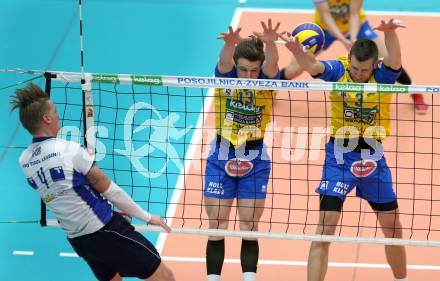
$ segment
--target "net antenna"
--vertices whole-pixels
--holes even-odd
[[[84,56],[83,33],[83,21],[82,4],[82,0],[78,0],[79,16],[80,47],[80,56],[81,78],[81,83],[83,103],[83,114],[84,136],[84,145],[90,153],[95,153],[96,141],[94,130],[94,113],[93,108],[92,81],[91,76],[86,74],[84,68]]]

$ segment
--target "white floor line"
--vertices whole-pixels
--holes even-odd
[[[166,215],[167,218],[173,218],[175,213],[177,209],[177,205],[180,199],[185,182],[187,176],[182,173],[185,171],[189,171],[191,164],[191,160],[184,160],[184,171],[181,171],[171,198],[169,206]],[[200,144],[203,136],[201,129],[197,129],[194,133],[191,139],[191,144],[188,149],[185,159],[193,159],[197,148]],[[209,110],[214,101],[214,89],[210,88],[207,93],[202,110]],[[161,232],[155,245],[158,252],[161,254],[167,238],[167,233]],[[235,31],[237,27],[241,17],[241,13],[240,9],[236,9],[231,21],[231,25]],[[202,128],[205,123],[209,114],[206,112],[200,112],[204,114],[200,114],[196,124],[196,128]],[[167,222],[170,226],[173,219],[168,219]]]
[[[390,268],[388,264],[361,263],[329,262],[329,267],[350,268],[369,268],[388,269]],[[258,265],[270,265],[293,266],[299,266],[303,267],[307,266],[307,261],[298,261],[276,260],[259,260]],[[182,257],[168,256],[162,256],[163,261],[182,262],[205,263],[205,258]],[[406,267],[412,270],[440,270],[440,266],[434,265],[411,265],[411,264]],[[72,252],[60,252],[59,255],[61,257],[70,257],[77,258],[79,257],[76,253]],[[13,251],[13,255],[34,255],[34,251]],[[240,259],[230,259],[226,258],[223,263],[232,264],[240,264]]]
[[[21,255],[30,256],[34,255],[34,251],[22,251],[14,250],[12,254],[15,255]]]
[[[185,185],[186,177],[183,171],[188,172],[191,168],[192,158],[193,160],[196,153],[196,149],[200,147],[201,141],[203,137],[202,132],[202,128],[206,121],[208,114],[201,112],[197,121],[195,129],[197,128],[193,134],[192,139],[191,137],[190,145],[185,156],[184,166],[184,170],[181,171],[175,186],[166,215],[168,219],[166,224],[171,225],[172,223],[172,219],[174,216],[177,209],[178,204]],[[208,110],[211,106],[213,102],[214,98],[214,89],[209,89],[205,98],[204,104],[201,110]],[[155,246],[160,255],[164,245],[167,238],[167,233],[161,232]]]
[[[390,268],[388,264],[360,263],[355,263],[333,262],[329,262],[329,267],[366,268],[388,269]],[[307,261],[297,261],[275,260],[259,260],[258,265],[270,265],[293,266],[299,266],[303,267],[307,266]],[[186,262],[201,263],[205,263],[205,258],[176,257],[164,256],[161,258],[165,261]],[[407,268],[414,270],[440,270],[440,266],[432,265],[408,265]],[[225,259],[224,262],[230,264],[240,264],[240,259]]]
[[[79,257],[76,253],[72,252],[74,253],[68,252],[60,252],[59,255],[61,257]]]

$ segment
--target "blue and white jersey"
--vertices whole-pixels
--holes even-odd
[[[112,216],[112,208],[109,202],[105,199],[93,188],[85,177],[94,163],[94,157],[77,143],[55,138],[34,138],[32,143],[21,155],[19,161],[25,175],[30,186],[37,191],[42,199],[50,210],[57,218],[61,226],[65,231],[68,237],[72,238],[95,232],[100,229],[109,222]]]

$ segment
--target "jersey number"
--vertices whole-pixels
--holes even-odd
[[[359,107],[362,107],[363,105],[363,95],[362,93],[358,93],[356,94],[357,102],[355,102],[355,105]]]
[[[59,181],[61,180],[65,180],[65,176],[62,167],[58,167],[50,168],[49,170],[50,176],[53,182]],[[47,180],[47,178],[42,167],[39,168],[41,169],[37,170],[37,175],[38,177],[40,182],[46,186],[46,188],[49,188],[49,184]],[[30,184],[33,188],[36,188],[36,183],[30,178],[32,180],[28,180]]]
[[[253,91],[249,90],[243,91],[241,90],[237,93],[239,94],[239,98],[240,102],[244,105],[253,105],[254,101],[254,96]],[[244,102],[244,98],[243,96],[244,94],[247,98],[247,102]]]

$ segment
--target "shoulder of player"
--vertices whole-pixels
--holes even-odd
[[[376,73],[380,71],[381,72],[387,72],[391,74],[395,74],[400,72],[401,70],[401,68],[396,70],[386,65],[382,59],[380,59],[377,66],[374,70],[375,74]]]
[[[218,69],[218,65],[216,65],[215,72],[215,77],[232,78],[237,78],[236,70],[236,66],[234,65],[232,69],[230,71],[223,73]]]
[[[340,79],[348,69],[349,65],[341,59],[337,59],[335,60],[320,60],[320,62],[324,65],[324,69],[323,72],[317,75],[313,76],[314,78],[318,78],[322,76],[323,75],[332,75],[334,81],[335,79]]]
[[[19,161],[18,159],[20,165],[24,164],[24,163],[28,162],[29,159],[32,154],[32,149],[33,145],[30,145],[23,151],[19,157]]]
[[[74,155],[79,152],[86,149],[84,146],[74,141],[67,140],[59,138],[54,138],[52,143],[48,143],[47,150],[51,151],[52,152],[60,152],[62,156],[63,155],[69,154],[70,155]]]

